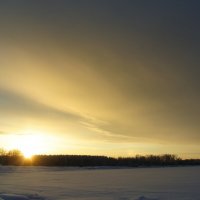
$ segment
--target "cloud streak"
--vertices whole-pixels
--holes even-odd
[[[74,126],[83,126],[94,133],[95,135],[98,134],[101,139],[108,141],[114,140],[115,141],[130,139],[131,137],[123,135],[115,134],[106,130],[102,128],[101,127],[102,124],[108,124],[104,122],[86,115],[81,115],[74,112],[66,112],[41,103],[40,102],[28,97],[13,91],[7,90],[1,88],[0,91],[0,108],[1,112],[0,117],[5,117],[3,116],[8,115],[9,117],[18,118],[24,117],[27,118],[37,118],[41,119],[42,118],[51,119],[57,121],[61,120],[65,122],[70,122],[74,123]],[[7,134],[7,132],[2,131],[1,130],[0,135]]]
[[[74,113],[70,112],[63,111],[46,105],[39,102],[26,96],[21,95],[18,93],[11,91],[3,89],[0,89],[0,103],[1,115],[10,113],[12,115],[16,116],[23,115],[27,117],[28,116],[44,117],[57,118],[62,118],[68,120],[78,120],[78,121],[82,119],[82,117]]]

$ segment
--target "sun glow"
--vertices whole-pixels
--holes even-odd
[[[28,134],[22,135],[19,139],[19,148],[22,152],[25,158],[31,158],[34,154],[38,154],[44,152],[45,150],[45,136],[40,133],[30,133]]]
[[[8,145],[9,147],[9,149],[17,149],[21,151],[25,158],[30,159],[33,155],[38,154],[44,154],[48,152],[51,147],[50,143],[51,139],[51,137],[47,134],[42,133],[42,132],[32,130],[30,131],[25,131],[12,135],[10,135],[10,139],[9,141],[10,145]]]

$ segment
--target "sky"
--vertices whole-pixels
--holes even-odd
[[[0,5],[0,147],[7,149],[18,148],[24,152],[54,154],[81,154],[119,156],[133,156],[137,154],[155,154],[172,153],[185,157],[200,158],[200,95],[199,91],[200,83],[200,56],[200,1],[188,0],[154,0],[150,1],[142,0],[56,0],[28,0],[1,0]]]

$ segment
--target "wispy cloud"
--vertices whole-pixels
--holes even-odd
[[[16,118],[21,117],[37,118],[39,117],[46,118],[50,118],[56,121],[62,120],[63,121],[75,123],[75,124],[83,126],[87,129],[95,134],[98,134],[101,138],[102,139],[108,140],[117,139],[127,139],[127,137],[123,135],[117,135],[111,132],[106,130],[105,128],[101,128],[101,126],[107,124],[107,122],[93,117],[88,115],[73,112],[69,111],[65,111],[58,109],[52,107],[44,104],[36,100],[29,97],[10,90],[2,89],[1,87],[0,92],[0,108],[1,110],[0,117],[3,117],[5,115]],[[6,132],[0,130],[0,134],[6,134]]]
[[[3,135],[7,133],[3,131],[0,131],[0,135]]]
[[[15,92],[3,89],[0,89],[0,103],[1,115],[7,114],[17,116],[30,116],[28,117],[35,116],[39,117],[41,116],[51,118],[62,118],[68,120],[81,120],[82,118],[81,116],[75,113],[71,112],[69,112],[57,109],[39,102],[39,101]]]

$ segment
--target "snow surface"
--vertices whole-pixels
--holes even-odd
[[[200,200],[200,192],[199,188],[200,184],[200,167],[148,168],[117,169],[107,168],[88,168],[46,167],[10,167],[0,166],[0,200]]]

